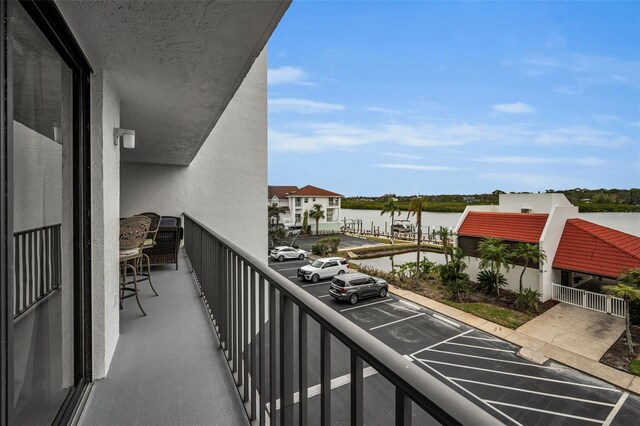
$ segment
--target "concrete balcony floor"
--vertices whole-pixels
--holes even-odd
[[[120,336],[114,356],[106,378],[95,382],[80,419],[80,425],[164,425],[199,424],[248,425],[242,404],[215,336],[182,253],[178,272],[170,265],[152,268],[152,279],[159,296],[154,295],[147,282],[140,283],[140,301],[148,316],[142,316],[134,298],[124,299],[124,309],[120,311]]]

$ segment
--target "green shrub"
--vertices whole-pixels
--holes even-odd
[[[630,373],[636,375],[636,376],[640,376],[640,359],[634,359],[629,363],[628,370]]]
[[[485,294],[489,294],[496,290],[496,275],[493,271],[487,270],[481,270],[477,275],[476,280],[479,287],[485,291]],[[507,281],[503,274],[499,274],[498,283],[498,287],[502,288],[507,286]]]
[[[465,295],[471,292],[471,288],[468,279],[457,279],[455,280],[446,282],[445,287],[447,291],[447,298],[452,301],[463,302]]]
[[[326,256],[330,253],[329,248],[327,245],[318,243],[319,244],[316,244],[312,245],[311,250],[314,255],[322,256]]]
[[[340,237],[329,237],[318,240],[317,244],[322,244],[327,246],[329,251],[328,253],[335,253],[337,250],[341,240]]]
[[[522,291],[517,293],[516,296],[515,305],[516,309],[529,313],[538,312],[539,308],[539,300],[541,296],[541,293],[535,290],[528,288],[524,288]]]
[[[442,283],[446,284],[461,280],[468,280],[469,276],[461,270],[459,266],[453,262],[450,262],[447,264],[436,265],[434,268]]]
[[[336,252],[340,241],[340,237],[329,237],[318,240],[316,244],[312,245],[311,250],[314,255],[322,256],[326,256]]]

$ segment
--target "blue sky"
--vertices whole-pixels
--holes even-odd
[[[507,191],[543,191],[547,189],[640,187],[640,2],[350,2],[294,1],[272,36],[268,46],[269,74],[269,185],[315,185],[347,195],[475,193],[499,189]]]

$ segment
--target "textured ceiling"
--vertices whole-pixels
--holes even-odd
[[[136,150],[122,150],[122,161],[164,164],[188,165],[195,156],[283,15],[291,2],[287,1],[237,1],[229,2],[207,1],[63,1],[57,3],[94,69],[105,69],[120,98],[120,113],[121,127],[136,130]]]

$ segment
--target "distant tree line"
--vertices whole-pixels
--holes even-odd
[[[640,188],[622,189],[593,189],[576,188],[565,190],[546,189],[545,193],[563,193],[571,203],[579,207],[579,212],[640,212]],[[479,194],[456,194],[422,195],[423,201],[422,210],[432,212],[462,212],[467,205],[499,204],[499,195],[506,192],[497,189],[491,193]],[[368,210],[382,210],[389,197],[396,198],[396,205],[403,211],[408,211],[411,199],[416,195],[400,196],[393,194],[385,194],[377,197],[367,197],[361,196],[344,198],[341,203],[342,208]],[[530,194],[530,192],[518,192],[518,194]]]

